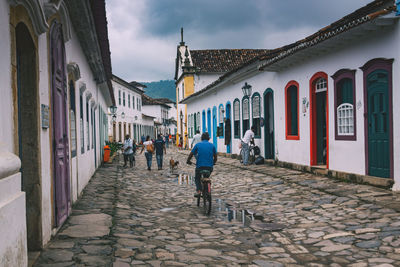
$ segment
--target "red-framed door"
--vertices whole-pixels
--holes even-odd
[[[329,168],[329,115],[328,78],[327,74],[323,72],[317,72],[310,80],[310,166],[320,165]],[[302,103],[302,109],[305,108],[306,103]]]

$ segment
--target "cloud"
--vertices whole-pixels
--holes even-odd
[[[134,80],[142,82],[173,78],[175,65],[176,47],[180,39],[180,27],[184,27],[184,39],[191,49],[253,48],[273,48],[288,44],[304,37],[327,25],[370,2],[369,0],[338,0],[332,1],[322,0],[187,0],[107,0],[107,13],[109,24],[109,32],[113,66],[113,73],[129,81]]]

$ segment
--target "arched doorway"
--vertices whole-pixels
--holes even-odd
[[[53,131],[53,167],[55,190],[55,220],[56,226],[61,226],[68,216],[71,210],[69,167],[69,147],[67,118],[67,97],[66,66],[64,40],[62,32],[62,25],[56,21],[52,24],[50,31],[50,53],[52,65],[51,66],[51,80]]]
[[[28,250],[33,251],[41,250],[42,245],[42,229],[41,224],[42,220],[41,209],[41,194],[40,155],[39,118],[39,108],[37,80],[37,60],[36,47],[28,29],[25,24],[19,23],[15,29],[16,45],[17,81],[18,103],[18,122],[19,156],[21,160],[22,191],[26,193],[26,217]]]
[[[311,131],[310,139],[310,165],[319,165],[326,168],[329,168],[329,127],[328,120],[329,116],[328,109],[328,93],[327,74],[322,72],[317,72],[310,80],[310,133]]]
[[[274,148],[275,150],[274,129],[274,107],[273,90],[269,88],[264,92],[264,142],[265,158],[268,159],[274,159],[275,153]]]

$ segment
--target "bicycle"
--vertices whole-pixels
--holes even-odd
[[[205,215],[209,215],[211,211],[212,206],[211,187],[211,177],[210,179],[211,172],[208,170],[201,170],[200,173],[201,180],[202,190],[201,194],[198,195],[197,200],[197,205],[199,208],[200,204],[201,198],[203,198],[203,205],[204,213]]]
[[[211,187],[211,180],[210,175],[211,177],[211,171],[207,170],[200,170],[200,180],[202,189],[200,194],[198,194],[197,199],[197,204],[198,208],[200,206],[201,198],[203,198],[203,207],[204,213],[205,215],[209,215],[211,211],[212,206]],[[188,160],[187,164],[190,165],[193,163],[189,161]]]
[[[248,164],[253,164],[255,161],[256,155],[255,150],[256,146],[258,148],[255,144],[251,142],[249,146],[249,155]],[[242,157],[240,159],[240,163],[243,163],[244,153],[244,151],[242,147],[240,150],[240,154],[238,154]]]

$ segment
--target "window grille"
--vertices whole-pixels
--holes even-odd
[[[219,106],[219,123],[223,123],[223,119],[224,115],[223,110],[223,106]]]
[[[322,78],[318,79],[318,80],[315,85],[315,89],[316,93],[321,92],[323,92],[327,90],[327,83],[326,79]]]
[[[352,135],[354,134],[354,130],[353,105],[348,103],[344,103],[340,105],[339,105],[337,109],[337,115],[338,135],[346,136],[347,135]]]
[[[259,96],[255,96],[253,99],[252,104],[252,108],[253,110],[252,109],[253,118],[259,118],[260,116],[260,98]]]
[[[249,101],[248,99],[244,99],[243,102],[243,120],[248,120],[249,118]]]

